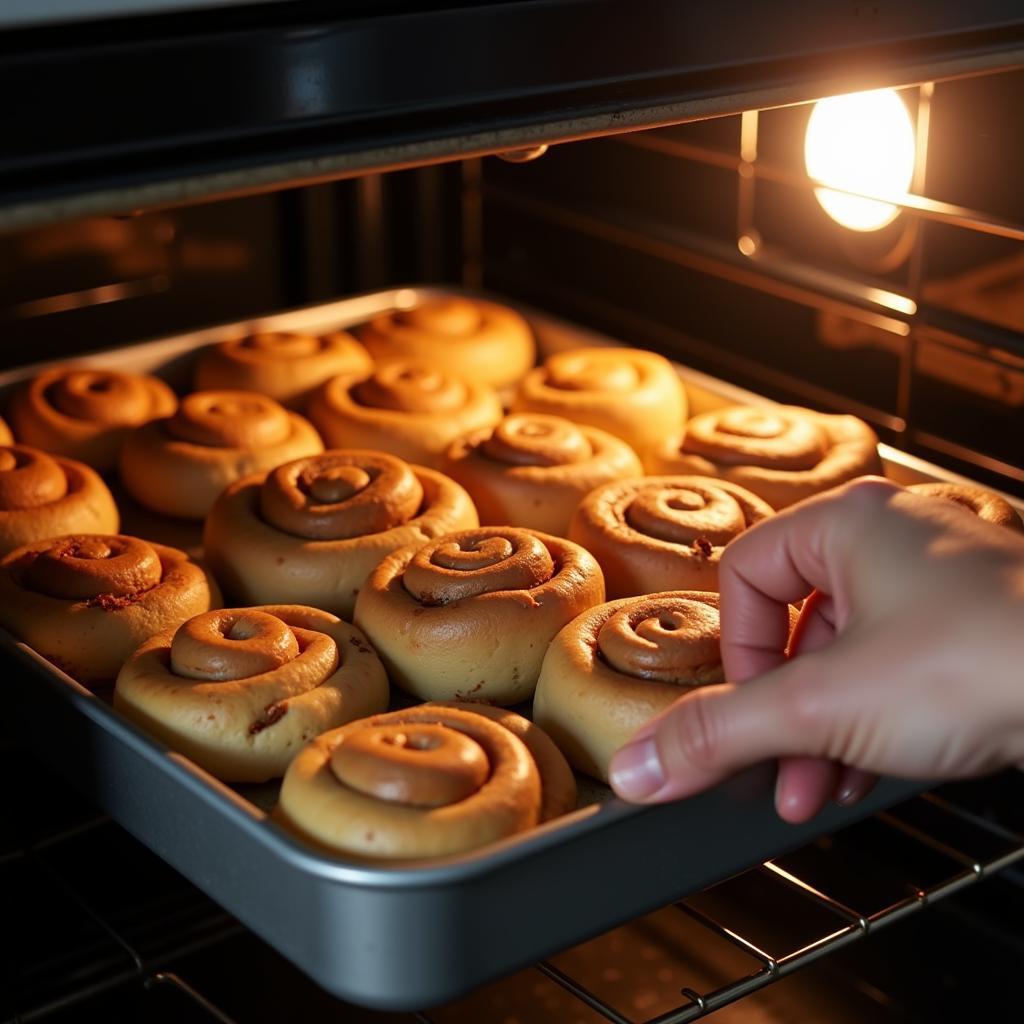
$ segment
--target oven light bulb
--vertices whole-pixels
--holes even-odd
[[[805,140],[805,163],[808,175],[816,181],[854,192],[889,195],[906,193],[912,181],[915,159],[915,133],[908,111],[895,90],[884,89],[822,99],[815,105],[808,122]],[[894,204],[849,195],[826,188],[815,188],[815,196],[824,209],[839,224],[856,231],[875,231],[891,223],[900,211]]]

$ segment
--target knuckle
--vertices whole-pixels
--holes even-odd
[[[879,476],[864,476],[856,479],[844,485],[841,490],[844,500],[852,505],[872,510],[887,503],[893,495],[902,491],[900,487]]]

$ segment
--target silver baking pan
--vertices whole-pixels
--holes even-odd
[[[782,822],[773,811],[773,769],[766,765],[746,772],[712,791],[672,805],[637,809],[618,802],[605,787],[582,780],[580,806],[573,814],[477,852],[413,867],[348,863],[317,852],[280,829],[268,816],[277,787],[227,787],[125,720],[106,703],[0,630],[9,720],[42,759],[92,798],[123,826],[329,991],[356,1003],[391,1011],[429,1007],[843,826],[919,792],[924,784],[885,779],[858,808],[830,807],[810,823],[796,826]],[[109,351],[70,362],[158,373],[180,388],[186,388],[193,352],[199,345],[253,330],[321,332],[351,326],[383,310],[410,305],[438,289],[399,289]],[[611,341],[526,307],[543,353],[580,344],[607,344]],[[733,402],[764,403],[765,399],[682,368],[695,410]],[[144,516],[128,508],[124,529],[196,550],[199,531]],[[961,478],[883,446],[886,473],[901,483]],[[5,390],[38,370],[33,366],[0,377],[0,403]]]

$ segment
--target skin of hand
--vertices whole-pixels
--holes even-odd
[[[775,805],[786,820],[803,821],[817,813],[831,796],[851,804],[871,787],[874,772],[921,779],[970,777],[1024,762],[1024,535],[982,521],[950,501],[913,494],[879,478],[864,478],[787,509],[747,531],[725,549],[720,570],[723,664],[730,683],[691,690],[664,713],[643,727],[611,762],[611,782],[619,797],[636,802],[664,802],[703,791],[746,765],[781,757]],[[794,635],[793,656],[787,659],[787,604],[807,597]]]

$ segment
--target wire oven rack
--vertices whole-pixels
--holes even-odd
[[[25,913],[43,917],[48,957],[25,976],[11,1017],[0,995],[0,1020],[93,1020],[100,1006],[111,1020],[129,1013],[157,1013],[156,1019],[243,1024],[273,1018],[238,994],[250,990],[251,956],[261,956],[259,969],[297,1005],[334,1007],[336,1021],[417,1021],[421,1024],[515,1020],[629,1024],[683,1024],[714,1012],[820,959],[1024,860],[1024,773],[1010,772],[996,779],[950,787],[917,798],[717,885],[440,1008],[397,1016],[356,1009],[327,996],[244,930],[241,925],[87,805],[71,801],[60,828],[35,834],[23,825],[15,843],[0,851],[0,879],[34,873],[47,886],[46,904],[29,885],[21,887]],[[60,935],[78,936],[79,950],[54,941],[49,908],[62,902]],[[112,856],[121,862],[132,882],[101,877]],[[662,937],[657,956],[642,935],[643,928]],[[7,926],[23,936],[17,906]],[[210,980],[227,965],[234,977]]]

